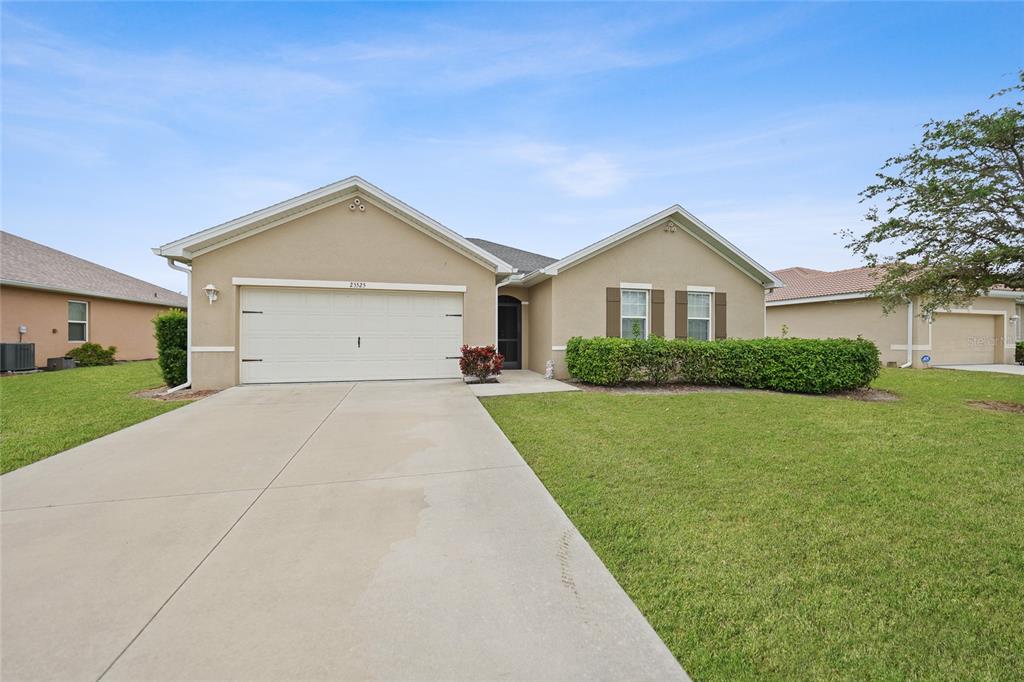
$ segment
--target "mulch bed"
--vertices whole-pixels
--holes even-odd
[[[966,401],[968,405],[984,409],[1000,412],[1004,412],[1018,414],[1024,414],[1024,404],[1013,403],[1009,402],[985,400]]]
[[[640,385],[604,386],[593,385],[579,382],[566,382],[584,391],[623,394],[635,394],[658,395],[716,392],[721,393],[761,393],[778,394],[782,392],[749,389],[740,387],[706,386],[679,384],[666,384],[659,386]],[[864,388],[824,395],[808,394],[797,394],[810,397],[827,398],[834,398],[872,402],[888,402],[900,400],[898,395],[879,389]]]
[[[191,401],[204,398],[219,392],[218,390],[181,390],[169,395],[163,394],[167,389],[166,385],[160,387],[136,392],[132,395],[138,397],[152,400],[167,401]]]

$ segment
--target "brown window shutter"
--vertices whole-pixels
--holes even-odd
[[[687,306],[688,304],[687,291],[675,291],[675,338],[683,339],[687,337],[687,319],[688,315]]]
[[[620,289],[616,287],[608,287],[606,290],[606,337],[621,337],[620,295]]]
[[[714,313],[715,339],[723,339],[727,338],[727,297],[725,292],[715,292],[715,309]]]
[[[665,327],[664,323],[665,313],[665,309],[664,290],[652,290],[651,295],[651,333],[661,337],[665,337]]]

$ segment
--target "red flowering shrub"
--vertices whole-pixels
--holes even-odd
[[[495,345],[479,346],[462,345],[461,350],[461,357],[459,362],[460,370],[464,376],[473,376],[482,381],[486,381],[488,377],[495,376],[501,374],[504,357],[496,351]]]

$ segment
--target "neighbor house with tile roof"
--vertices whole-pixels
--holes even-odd
[[[148,359],[157,356],[151,319],[158,313],[171,308],[186,308],[187,298],[180,294],[58,250],[6,232],[0,232],[0,338],[4,343],[15,342],[35,344],[35,366],[45,366],[48,358],[61,356],[86,341],[117,347],[116,358],[120,360]]]
[[[831,272],[802,267],[792,267],[773,272],[786,286],[771,291],[766,298],[766,323],[768,336],[787,335],[806,338],[851,337],[861,336],[875,342],[880,349],[883,363],[892,366],[908,366],[1010,363],[1013,359],[1015,341],[1022,338],[1024,331],[1021,320],[1024,309],[1024,292],[995,288],[965,307],[939,311],[927,317],[920,316],[920,301],[914,300],[884,315],[880,301],[871,294],[876,284],[877,269],[865,267],[846,269]]]

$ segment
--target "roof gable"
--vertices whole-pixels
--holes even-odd
[[[185,261],[261,232],[284,224],[299,217],[333,205],[358,198],[369,202],[480,264],[492,269],[499,274],[510,274],[516,269],[508,263],[358,176],[353,176],[168,243],[152,250],[156,255]]]
[[[187,302],[186,297],[180,294],[81,258],[6,232],[0,232],[0,280],[2,284],[88,296],[179,307],[184,307]]]
[[[571,254],[526,276],[523,281],[527,285],[556,275],[603,252],[670,220],[674,226],[686,232],[744,273],[767,288],[783,287],[783,282],[722,236],[680,206],[674,205],[641,221]]]

